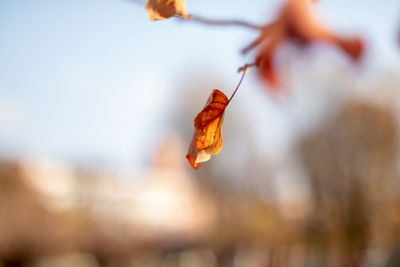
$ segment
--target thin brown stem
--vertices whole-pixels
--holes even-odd
[[[244,65],[243,67],[239,68],[240,71],[244,71],[243,72],[242,76],[234,91],[228,101],[227,105],[229,104],[232,99],[235,95],[241,84],[248,70],[248,64]]]
[[[178,15],[173,16],[180,19],[188,20],[196,22],[207,25],[222,26],[239,26],[254,30],[262,30],[264,27],[244,21],[235,19],[231,20],[227,20],[211,19],[196,15],[189,15],[185,18],[184,16]],[[131,2],[142,5],[145,5],[146,1],[144,0],[128,0]]]
[[[262,30],[263,26],[256,25],[245,21],[239,20],[227,20],[211,19],[195,15],[189,15],[189,16],[188,20],[196,22],[207,25],[220,26],[239,26],[255,30]],[[182,18],[184,17],[179,16],[176,17],[184,19]]]

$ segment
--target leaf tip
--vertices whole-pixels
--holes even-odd
[[[202,163],[200,162],[201,163],[196,163],[196,159],[192,156],[188,154],[187,156],[186,154],[186,158],[190,166],[194,169],[199,169],[197,168],[201,167]]]

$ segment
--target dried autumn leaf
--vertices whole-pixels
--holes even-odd
[[[295,42],[301,45],[308,45],[314,42],[324,42],[334,44],[340,48],[355,61],[359,59],[363,49],[363,43],[358,37],[349,38],[345,38],[337,35],[328,29],[319,21],[312,8],[312,3],[308,0],[288,0],[277,19],[272,23],[264,27],[261,32],[260,36],[246,48],[242,51],[245,53],[258,46],[261,46],[256,61],[260,75],[264,79],[273,87],[277,87],[279,84],[277,77],[273,60],[278,47],[285,42],[290,41]]]
[[[195,129],[191,143],[186,157],[192,168],[197,169],[202,165],[202,162],[208,161],[212,155],[218,154],[222,148],[223,143],[222,136],[222,123],[225,109],[229,101],[225,94],[215,88],[209,97],[203,110],[198,114],[194,120],[194,125]]]
[[[184,17],[186,19],[189,17],[186,13],[186,0],[146,0],[146,9],[151,20],[164,20],[176,15]]]

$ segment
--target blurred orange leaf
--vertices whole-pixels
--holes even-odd
[[[256,61],[260,76],[273,87],[278,87],[279,83],[274,66],[273,57],[278,47],[286,41],[294,41],[301,45],[308,45],[314,42],[321,42],[332,43],[340,48],[355,61],[359,59],[363,49],[363,43],[358,37],[349,38],[345,38],[337,35],[328,29],[320,22],[315,13],[311,1],[307,0],[288,0],[277,19],[272,23],[267,25],[263,28],[259,37],[246,48],[242,51],[245,53],[257,46],[261,46]]]
[[[189,17],[186,13],[186,0],[146,0],[146,9],[151,20],[164,20],[176,15],[184,17],[186,19]]]
[[[215,88],[209,97],[203,110],[195,117],[194,122],[195,131],[186,157],[192,168],[197,169],[202,165],[202,162],[208,161],[212,155],[218,154],[222,148],[223,143],[222,136],[222,123],[225,109],[229,102],[229,101],[225,94]]]

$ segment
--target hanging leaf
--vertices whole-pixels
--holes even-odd
[[[186,19],[189,17],[186,13],[186,4],[185,0],[146,0],[146,9],[151,20],[162,20],[167,19],[173,16],[181,16]]]
[[[222,123],[225,109],[229,101],[225,94],[215,88],[209,97],[203,110],[195,117],[194,122],[195,131],[186,157],[192,168],[196,169],[200,167],[202,163],[208,161],[212,155],[218,154],[221,151],[223,143],[222,136]]]

